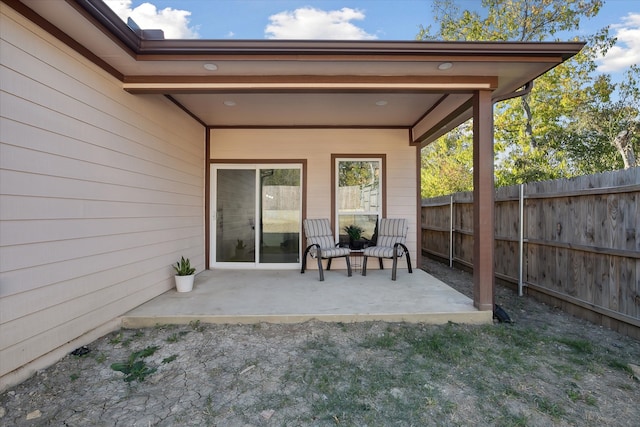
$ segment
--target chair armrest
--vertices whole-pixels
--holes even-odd
[[[395,243],[393,247],[394,251],[396,251],[399,246],[401,246],[404,252],[409,252],[408,249],[405,244],[398,242],[396,243]]]
[[[321,258],[321,247],[318,245],[320,244],[312,244],[308,246],[307,246],[304,252],[304,256],[306,259],[306,255],[310,252],[313,247],[316,247],[317,249],[316,256],[320,256]],[[313,257],[313,254],[312,255]]]

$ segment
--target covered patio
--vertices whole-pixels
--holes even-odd
[[[3,154],[1,203],[0,328],[0,387],[23,379],[73,350],[125,324],[192,322],[301,321],[312,318],[335,321],[398,320],[433,322],[490,322],[494,305],[494,251],[493,104],[529,93],[532,81],[578,53],[584,43],[454,42],[316,40],[166,40],[160,31],[129,26],[101,0],[3,0],[0,8],[2,53],[2,96],[0,148]],[[357,273],[348,280],[340,265],[320,283],[316,271],[299,274],[303,245],[302,219],[329,218],[337,237],[356,215],[368,218],[404,218],[408,220],[407,248],[414,260],[421,255],[421,149],[472,117],[474,194],[473,301],[457,293],[422,271],[400,271],[397,283],[390,280],[391,272],[371,270],[365,279]],[[339,170],[350,162],[374,165],[367,203],[346,207],[340,205],[342,186]],[[172,264],[185,256],[199,274],[193,294],[175,293]],[[290,257],[278,267],[271,248],[286,250]],[[268,194],[261,178],[278,170]],[[286,227],[275,227],[274,212],[289,220]]]
[[[122,315],[122,326],[129,328],[149,327],[159,324],[187,324],[194,321],[205,323],[289,323],[302,322],[313,319],[334,322],[384,321],[395,322],[421,322],[430,324],[455,323],[483,324],[492,322],[492,312],[475,309],[472,300],[420,269],[415,269],[411,275],[404,269],[399,269],[397,282],[390,281],[390,270],[369,270],[365,278],[358,271],[348,278],[345,270],[332,270],[325,273],[325,282],[319,282],[317,271],[307,271],[304,275],[295,270],[207,270],[197,275],[193,292],[181,293],[171,290]]]

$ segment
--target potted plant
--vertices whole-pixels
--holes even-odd
[[[364,230],[360,227],[356,225],[349,225],[344,228],[344,231],[348,234],[349,238],[349,247],[352,249],[362,249],[363,243],[360,239]]]
[[[176,272],[175,280],[176,286],[178,292],[188,292],[192,290],[194,281],[195,274],[195,268],[190,266],[190,262],[188,258],[181,257],[181,260],[174,265],[173,266]]]

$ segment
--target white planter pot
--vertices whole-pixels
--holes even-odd
[[[193,289],[193,285],[195,276],[195,274],[191,274],[193,275],[183,276],[175,276],[175,280],[176,286],[178,292],[189,292]]]

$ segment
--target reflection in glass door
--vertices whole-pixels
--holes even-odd
[[[255,169],[218,169],[215,175],[216,181],[216,198],[215,202],[216,210],[215,262],[254,262],[255,246],[255,208],[256,204],[255,197]]]
[[[215,210],[212,220],[212,264],[218,266],[230,266],[241,267],[260,266],[260,268],[289,266],[296,269],[300,261],[301,213],[301,167],[296,165],[213,165],[212,170],[212,204]]]

